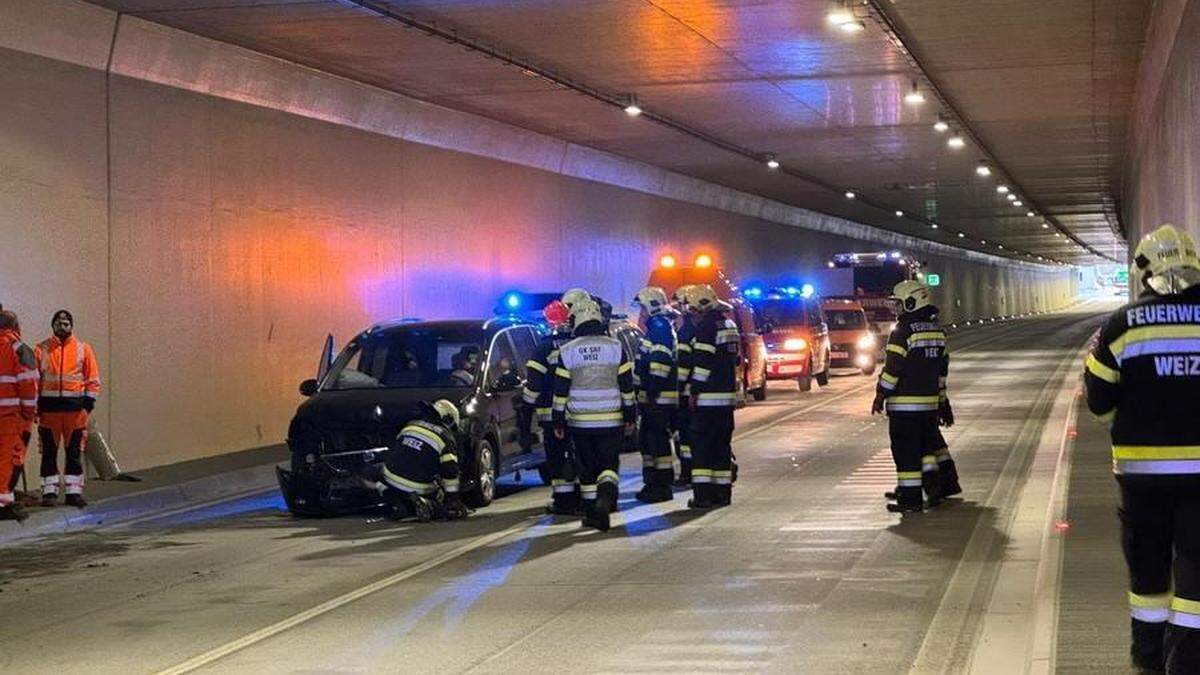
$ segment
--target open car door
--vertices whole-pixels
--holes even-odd
[[[334,347],[334,338],[332,334],[328,334],[323,347],[318,365],[316,377],[317,382],[323,382],[331,367],[335,358]]]

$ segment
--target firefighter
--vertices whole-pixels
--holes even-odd
[[[650,286],[640,290],[632,302],[640,307],[642,321],[647,330],[641,341],[635,368],[640,416],[639,445],[642,454],[644,487],[636,494],[636,499],[647,504],[673,500],[674,465],[671,437],[672,418],[678,405],[678,378],[676,370],[676,335],[674,325],[674,312],[663,289]]]
[[[557,439],[565,440],[569,426],[573,455],[577,467],[583,504],[583,525],[605,531],[610,527],[610,511],[616,507],[619,477],[616,469],[625,435],[633,433],[636,414],[633,381],[633,363],[627,359],[619,341],[607,335],[603,314],[599,305],[590,299],[575,302],[572,307],[573,338],[560,348],[560,363],[556,370],[553,416]]]
[[[683,285],[674,292],[675,308],[679,314],[679,327],[677,333],[677,369],[679,402],[676,413],[675,424],[676,453],[679,459],[680,469],[675,487],[690,487],[692,475],[691,410],[687,384],[690,377],[693,355],[691,342],[695,334],[695,317],[688,309],[686,297],[691,285]]]
[[[733,306],[720,300],[711,286],[702,284],[691,287],[687,295],[687,306],[695,315],[695,334],[692,340],[692,365],[688,383],[692,422],[691,429],[694,455],[692,473],[693,498],[687,503],[690,508],[701,509],[728,506],[731,502],[733,476],[731,443],[734,429],[734,411],[737,401],[737,366],[740,361],[740,338],[736,324],[725,315]]]
[[[464,518],[470,513],[459,497],[460,475],[457,448],[457,430],[460,419],[458,408],[450,400],[442,399],[431,404],[424,402],[418,405],[417,417],[404,425],[387,454],[383,471],[384,494],[393,505],[393,516],[398,519],[411,515],[421,522],[427,522],[437,517],[452,520]]]
[[[596,303],[600,309],[602,315],[602,319],[607,331],[607,328],[612,316],[612,305],[598,296],[592,294],[581,288],[573,288],[563,294],[561,301],[570,311],[576,302],[583,300],[590,300]]]
[[[579,489],[575,470],[571,460],[569,438],[560,439],[554,435],[553,408],[555,373],[559,365],[559,348],[570,339],[569,312],[561,301],[553,301],[544,308],[543,314],[551,330],[540,342],[537,349],[526,364],[528,376],[522,397],[527,409],[535,414],[542,431],[542,440],[551,481],[552,501],[547,507],[547,513],[561,515],[573,515],[579,513]]]
[[[929,288],[917,281],[907,280],[895,285],[891,300],[897,304],[898,320],[887,341],[885,366],[879,377],[871,414],[887,411],[892,452],[897,471],[896,503],[887,503],[888,512],[921,512],[924,508],[923,491],[928,493],[932,506],[942,498],[941,477],[938,468],[939,433],[938,422],[953,424],[953,412],[945,389],[948,364],[945,334],[937,320],[938,310],[931,303]]]
[[[14,500],[14,489],[22,470],[31,427],[37,411],[38,373],[35,352],[21,340],[18,317],[12,311],[0,310],[0,520],[25,520],[27,515],[22,506]]]
[[[1200,389],[1200,261],[1192,237],[1167,224],[1144,236],[1133,256],[1148,275],[1144,280],[1153,292],[1111,314],[1085,364],[1085,382],[1088,406],[1093,413],[1110,422],[1114,473],[1121,493],[1120,515],[1123,549],[1130,576],[1131,658],[1138,668],[1177,674],[1200,672],[1200,525],[1200,429],[1193,420]]]
[[[54,506],[57,501],[60,483],[57,459],[60,445],[65,450],[66,460],[63,476],[66,504],[80,508],[87,505],[83,497],[84,477],[82,453],[86,443],[88,420],[100,391],[99,369],[92,347],[75,336],[73,316],[68,310],[62,309],[54,314],[51,321],[53,335],[37,345],[36,351],[41,378],[38,406],[39,419],[38,432],[41,451],[42,506]]]

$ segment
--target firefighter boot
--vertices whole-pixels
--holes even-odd
[[[424,496],[414,495],[411,498],[411,503],[413,514],[417,521],[424,523],[433,520],[434,514],[434,509],[430,500]]]
[[[82,509],[88,505],[82,494],[67,494],[64,501],[66,505]]]
[[[18,522],[22,522],[28,518],[28,514],[19,503],[11,503],[0,508],[0,521],[7,520],[13,520]]]
[[[962,489],[960,485],[955,463],[952,459],[940,459],[938,463],[940,478],[941,476],[941,495],[942,499],[952,497],[962,493]]]
[[[715,502],[711,483],[706,483],[693,484],[693,497],[687,501],[688,508],[695,509],[710,509],[715,506]]]
[[[659,503],[673,500],[673,490],[669,484],[661,485],[645,485],[634,497],[639,501],[645,503]]]

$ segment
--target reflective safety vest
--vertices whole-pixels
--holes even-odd
[[[38,377],[37,364],[34,351],[22,342],[18,334],[11,330],[0,331],[0,433],[10,434],[24,432],[37,412],[37,387]],[[0,486],[1,491],[6,486]]]
[[[1200,475],[1200,426],[1196,422],[1196,403],[1200,398],[1200,287],[1193,287],[1178,295],[1148,297],[1119,309],[1109,317],[1096,346],[1086,359],[1084,378],[1089,408],[1094,414],[1111,423],[1113,471],[1121,475]]]
[[[560,364],[556,370],[556,385],[554,401],[554,417],[556,422],[563,420],[573,428],[614,428],[634,420],[633,363],[626,359],[619,340],[604,335],[583,335],[570,340],[559,349]]]
[[[84,399],[89,398],[94,401],[98,396],[101,388],[98,364],[91,346],[72,335],[63,342],[54,335],[38,344],[36,349],[41,378],[40,393],[38,407],[41,412],[84,410]]]

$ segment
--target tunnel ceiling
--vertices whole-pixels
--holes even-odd
[[[833,3],[822,0],[371,0],[98,0],[96,4],[460,110],[472,112],[773,199],[916,236],[1002,255],[1084,262],[1125,257],[1114,204],[1149,4],[1143,0],[879,0],[850,6],[862,30],[846,32],[826,20]],[[995,190],[999,181],[1011,186],[1026,204],[1016,208]],[[646,114],[632,118],[619,108],[631,94]],[[918,106],[904,102],[915,81],[927,100]],[[951,150],[946,140],[960,129],[967,145]],[[975,169],[985,158],[994,174],[980,178]],[[406,26],[406,21],[443,31],[441,36]],[[932,127],[941,114],[952,127],[941,133]],[[471,40],[496,58],[451,40]],[[764,166],[769,152],[782,164],[777,171]]]

